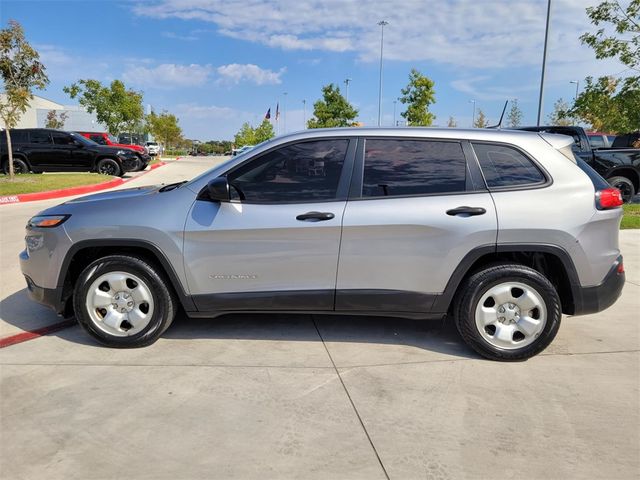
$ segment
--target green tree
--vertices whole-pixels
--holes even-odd
[[[264,119],[261,124],[254,129],[255,135],[255,144],[264,142],[274,137],[275,135],[274,129],[272,124],[268,119]]]
[[[488,120],[485,115],[483,111],[479,108],[474,122],[473,125],[476,128],[485,128],[489,125]]]
[[[355,119],[358,114],[358,110],[354,109],[350,103],[341,95],[339,87],[333,84],[329,84],[322,88],[323,99],[319,100],[314,103],[314,118],[311,118],[307,123],[308,128],[344,127],[356,125]]]
[[[635,70],[640,70],[640,0],[631,0],[626,8],[623,8],[618,0],[607,0],[594,7],[588,7],[586,11],[593,25],[600,28],[594,33],[585,33],[580,36],[580,40],[594,49],[597,59],[617,57],[622,63]],[[615,30],[615,34],[609,33],[611,29]]]
[[[33,96],[32,89],[44,89],[49,82],[44,66],[39,60],[39,53],[26,41],[22,27],[17,21],[9,20],[7,28],[0,30],[0,73],[4,86],[4,94],[0,96],[0,118],[4,126],[7,144],[9,173],[10,179],[14,178],[13,154],[10,133],[10,129],[15,127],[22,115],[27,109]]]
[[[589,76],[585,81],[584,89],[577,98],[573,107],[564,114],[568,116],[573,116],[591,125],[594,130],[615,133],[626,133],[632,131],[640,130],[640,77],[631,77],[624,79],[616,79],[612,77],[602,77],[595,81]]]
[[[68,117],[68,113],[63,111],[58,117],[56,110],[50,110],[47,114],[45,125],[45,128],[59,129],[63,129],[65,122]]]
[[[452,115],[451,117],[450,115],[447,125],[448,128],[456,128],[457,126],[457,122]]]
[[[103,85],[99,81],[91,79],[81,80],[62,89],[73,99],[79,96],[79,103],[86,108],[89,113],[95,112],[98,121],[106,125],[109,133],[116,135],[142,121],[144,117],[144,112],[142,102],[142,93],[127,89],[122,81],[114,79],[108,87]]]
[[[512,128],[520,127],[522,120],[523,116],[523,112],[519,107],[518,100],[514,99],[512,102],[511,107],[508,113],[507,118],[507,125]]]
[[[402,95],[399,101],[407,106],[406,110],[400,114],[407,120],[407,124],[411,126],[431,126],[436,116],[429,111],[429,106],[435,102],[435,97],[434,82],[430,79],[422,74],[417,69],[412,69],[409,75],[409,82],[407,86],[401,90]]]
[[[153,136],[161,141],[166,148],[181,142],[182,138],[182,131],[179,125],[178,117],[164,110],[160,115],[153,113],[146,116],[147,127],[149,131]]]
[[[239,131],[235,134],[234,139],[234,143],[236,147],[241,147],[245,145],[256,145],[256,133],[252,126],[251,126],[249,122],[245,122],[241,127]]]
[[[569,104],[560,97],[554,104],[552,113],[548,115],[548,121],[550,125],[563,126],[569,126],[577,122],[575,121],[569,113]]]

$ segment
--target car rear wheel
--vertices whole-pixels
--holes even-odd
[[[615,188],[621,191],[622,198],[624,203],[630,203],[635,195],[635,188],[633,182],[625,177],[619,176],[608,179],[608,183]]]
[[[512,361],[528,359],[546,348],[554,338],[559,328],[561,319],[561,306],[559,297],[553,285],[540,272],[518,264],[502,264],[488,267],[468,277],[461,286],[454,307],[454,316],[457,327],[462,337],[468,345],[481,355],[492,360]]]
[[[170,325],[175,316],[177,305],[174,294],[161,273],[153,266],[138,258],[121,255],[113,255],[96,260],[83,271],[78,279],[74,292],[74,309],[78,322],[87,332],[101,343],[111,347],[125,348],[146,346],[156,341]]]
[[[25,161],[19,158],[14,158],[13,160],[14,174],[24,174],[29,173],[29,168]],[[6,175],[10,174],[9,173],[9,163],[7,160],[3,165],[3,170]]]
[[[122,172],[120,167],[116,161],[110,158],[100,159],[97,165],[97,169],[98,173],[106,175],[115,176],[121,176]]]

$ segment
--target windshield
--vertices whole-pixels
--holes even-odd
[[[111,143],[117,144],[120,143],[116,137],[111,134],[107,134],[108,138],[109,139]]]
[[[70,134],[73,138],[75,140],[78,142],[88,146],[93,146],[97,145],[97,143],[81,135],[74,132],[70,133]]]

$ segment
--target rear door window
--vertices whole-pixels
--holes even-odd
[[[46,131],[34,130],[30,132],[30,142],[38,144],[52,144],[50,133]]]
[[[460,143],[431,140],[393,139],[366,139],[362,197],[384,197],[422,195],[466,191],[466,160]]]
[[[515,148],[503,145],[477,143],[471,142],[480,164],[488,187],[492,188],[503,187],[513,187],[539,184],[545,182],[545,177],[535,164],[526,156],[521,152]]]

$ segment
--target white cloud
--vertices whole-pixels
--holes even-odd
[[[243,81],[248,81],[258,85],[281,84],[281,75],[287,70],[283,67],[277,72],[267,69],[263,69],[256,65],[252,64],[234,64],[220,66],[216,70],[222,82],[226,82],[238,84]]]
[[[188,65],[170,64],[161,64],[155,67],[146,67],[135,65],[129,65],[125,70],[122,77],[125,81],[137,86],[161,88],[188,87],[201,86],[208,82],[209,77],[213,70],[212,65],[206,65],[192,64]]]

